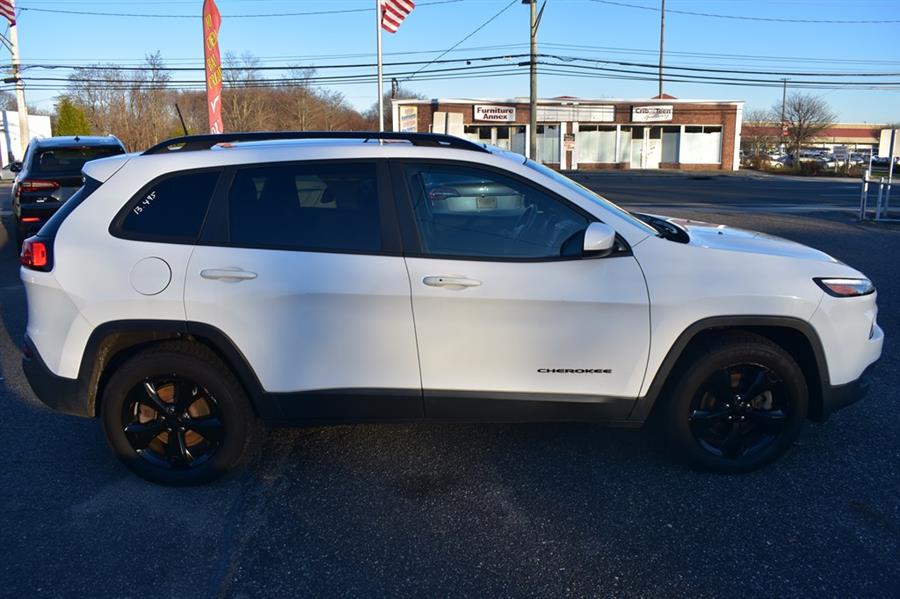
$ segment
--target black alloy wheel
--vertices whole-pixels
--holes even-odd
[[[787,450],[798,436],[806,418],[808,407],[808,390],[804,373],[789,353],[769,339],[749,332],[726,333],[696,347],[673,381],[669,398],[667,423],[671,440],[693,464],[707,470],[729,473],[748,472],[772,462]]]
[[[708,378],[695,395],[689,418],[694,438],[705,450],[715,455],[727,458],[738,458],[760,452],[775,442],[787,423],[790,412],[789,397],[782,382],[776,373],[761,364],[734,364],[717,371]]]
[[[174,469],[185,469],[197,467],[211,458],[220,447],[226,431],[217,402],[207,389],[191,380],[174,374],[167,376],[149,378],[135,385],[129,394],[123,410],[122,429],[131,446],[139,456],[160,467]]]
[[[150,481],[167,485],[193,485],[211,481],[246,461],[253,453],[262,431],[243,388],[229,368],[210,350],[201,344],[185,341],[171,341],[158,344],[135,355],[116,368],[102,392],[101,416],[107,439],[116,456],[132,471]]]

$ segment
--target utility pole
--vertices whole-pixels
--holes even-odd
[[[784,77],[783,82],[783,94],[781,112],[780,132],[781,142],[781,151],[783,154],[785,145],[784,143],[785,131],[785,111],[786,101],[787,85],[788,79]]]
[[[537,33],[541,18],[546,5],[546,0],[542,6],[540,12],[537,11],[537,0],[522,0],[522,4],[530,4],[530,100],[529,141],[529,158],[536,161],[537,153],[537,38]]]
[[[665,0],[661,0],[661,10],[660,33],[659,65],[659,97],[662,98],[663,94],[663,68],[664,46],[664,31],[665,9]]]
[[[9,36],[12,64],[12,72],[15,83],[15,87],[19,125],[19,134],[22,154],[23,157],[30,138],[28,123],[28,115],[24,92],[24,86],[20,74],[20,61],[18,45],[17,25],[11,24],[9,32]]]
[[[530,111],[529,130],[529,156],[532,160],[536,160],[537,154],[537,70],[537,0],[529,0],[530,6]]]

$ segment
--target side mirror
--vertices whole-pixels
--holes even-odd
[[[17,161],[16,162],[12,162],[9,166],[9,170],[14,173],[17,173],[21,171],[22,167],[22,163]]]
[[[614,229],[605,223],[595,222],[590,223],[584,234],[583,249],[583,256],[589,256],[602,257],[608,255],[613,251],[616,241],[616,233]]]

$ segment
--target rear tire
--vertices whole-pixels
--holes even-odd
[[[102,420],[108,443],[117,457],[130,469],[144,479],[160,484],[180,486],[206,483],[234,468],[248,457],[260,433],[252,408],[243,389],[229,369],[207,348],[194,343],[175,341],[149,348],[123,363],[110,378],[102,396]]]
[[[773,461],[785,452],[797,438],[807,416],[808,391],[803,371],[786,351],[766,338],[749,333],[724,336],[695,355],[676,380],[668,407],[667,422],[671,441],[693,465],[716,472],[735,473],[752,471]]]

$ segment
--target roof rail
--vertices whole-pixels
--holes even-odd
[[[397,132],[305,131],[297,132],[256,132],[198,135],[178,137],[164,141],[144,151],[142,155],[149,155],[188,151],[207,150],[218,144],[258,141],[316,139],[359,139],[365,141],[374,140],[407,141],[416,146],[441,147],[485,152],[489,153],[485,146],[462,138],[443,134]]]

